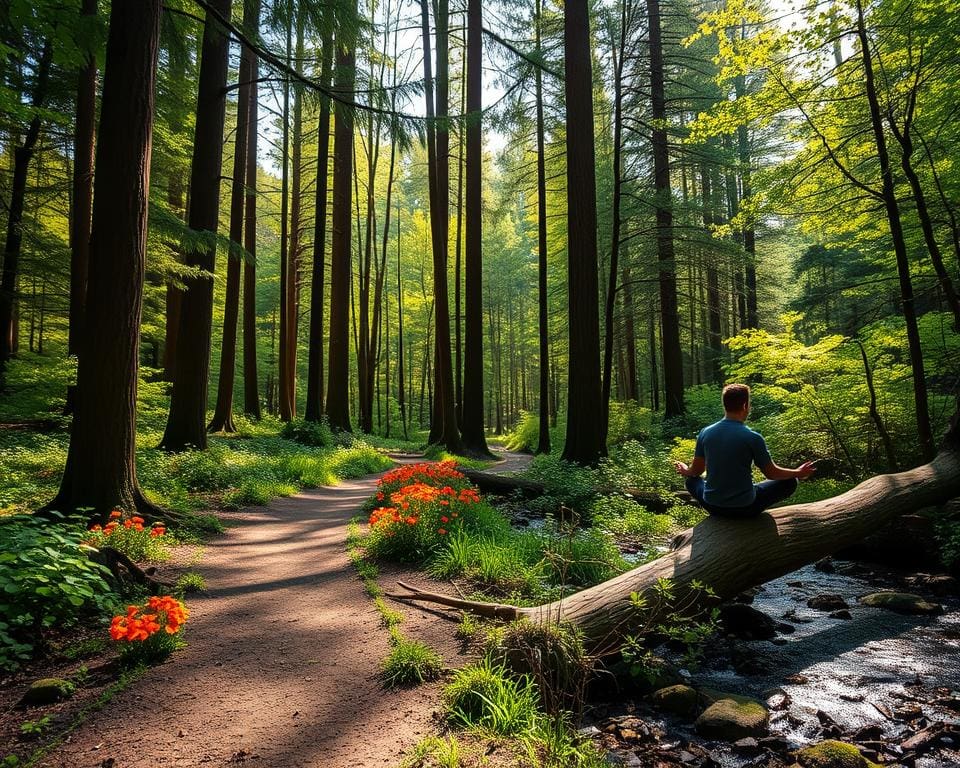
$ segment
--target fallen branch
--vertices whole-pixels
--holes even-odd
[[[157,578],[152,574],[153,569],[143,569],[125,554],[111,547],[103,547],[90,557],[108,568],[116,581],[121,582],[125,578],[130,579],[141,585],[146,587],[154,593],[171,589],[175,584]]]

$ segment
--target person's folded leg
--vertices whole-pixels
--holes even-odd
[[[757,514],[790,497],[796,490],[798,486],[797,478],[780,480],[766,480],[756,485],[756,498],[751,508],[755,508]]]

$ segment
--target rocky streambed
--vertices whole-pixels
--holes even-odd
[[[825,561],[769,583],[722,609],[723,635],[710,641],[704,659],[694,670],[677,666],[653,691],[595,707],[588,715],[585,733],[603,742],[612,763],[660,768],[676,765],[742,767],[802,765],[806,768],[868,768],[872,764],[933,768],[960,767],[960,604],[954,579],[917,574],[905,576],[846,561]]]

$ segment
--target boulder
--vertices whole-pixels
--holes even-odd
[[[832,611],[829,615],[829,618],[844,620],[852,620],[852,616],[849,610],[845,609]]]
[[[726,694],[708,707],[695,721],[695,729],[701,735],[708,738],[733,742],[748,737],[762,736],[766,734],[769,721],[769,712],[763,704],[750,698]]]
[[[910,587],[917,589],[926,590],[938,596],[953,594],[958,593],[958,584],[957,579],[952,576],[943,574],[933,574],[919,573],[908,577],[905,580]]]
[[[719,618],[721,625],[726,633],[744,639],[769,639],[776,636],[776,626],[777,622],[766,614],[744,603],[732,603],[721,606]]]
[[[658,690],[653,693],[651,698],[654,705],[663,711],[682,716],[692,715],[697,711],[700,698],[696,690],[686,685],[672,685]]]
[[[929,602],[917,595],[898,592],[876,592],[860,598],[860,603],[867,606],[883,608],[901,614],[932,615],[939,615],[944,611],[940,604]]]
[[[798,763],[805,768],[880,768],[877,764],[865,758],[855,746],[835,740],[827,740],[801,750],[796,755]]]
[[[76,687],[71,681],[59,678],[45,678],[33,682],[21,698],[20,704],[24,706],[40,706],[54,703],[69,698],[75,693]]]
[[[821,594],[807,600],[807,606],[812,609],[828,611],[834,611],[846,609],[849,607],[845,600],[840,595],[832,594]]]

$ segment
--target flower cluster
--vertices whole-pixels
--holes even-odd
[[[455,470],[452,461],[436,464],[417,464],[404,466],[387,473],[380,481],[375,499],[376,506],[370,514],[371,537],[369,545],[376,553],[401,560],[416,560],[424,557],[469,517],[470,507],[481,502],[480,496],[463,475]]]
[[[96,524],[90,528],[90,532],[101,533],[105,536],[109,536],[120,528],[137,532],[143,532],[145,520],[141,517],[135,516],[123,520],[123,514],[120,510],[115,510],[110,513],[109,522],[104,526]],[[156,521],[152,525],[149,531],[150,537],[158,537],[166,534],[166,530],[165,526],[162,522]]]
[[[148,663],[164,659],[175,649],[182,646],[182,629],[189,614],[183,603],[172,596],[152,596],[142,605],[129,605],[125,614],[114,616],[109,631],[111,638],[120,644],[121,659],[131,664]]]
[[[87,543],[94,547],[108,546],[125,554],[134,561],[163,560],[167,557],[169,539],[165,525],[158,520],[148,527],[144,518],[137,516],[127,516],[119,510],[114,510],[110,514],[108,522],[104,525],[95,524],[90,528]]]
[[[182,602],[170,596],[151,596],[144,605],[129,605],[125,615],[118,615],[113,617],[110,628],[110,635],[113,640],[130,642],[145,641],[162,629],[166,634],[173,635],[180,631],[188,616],[188,612]]]

